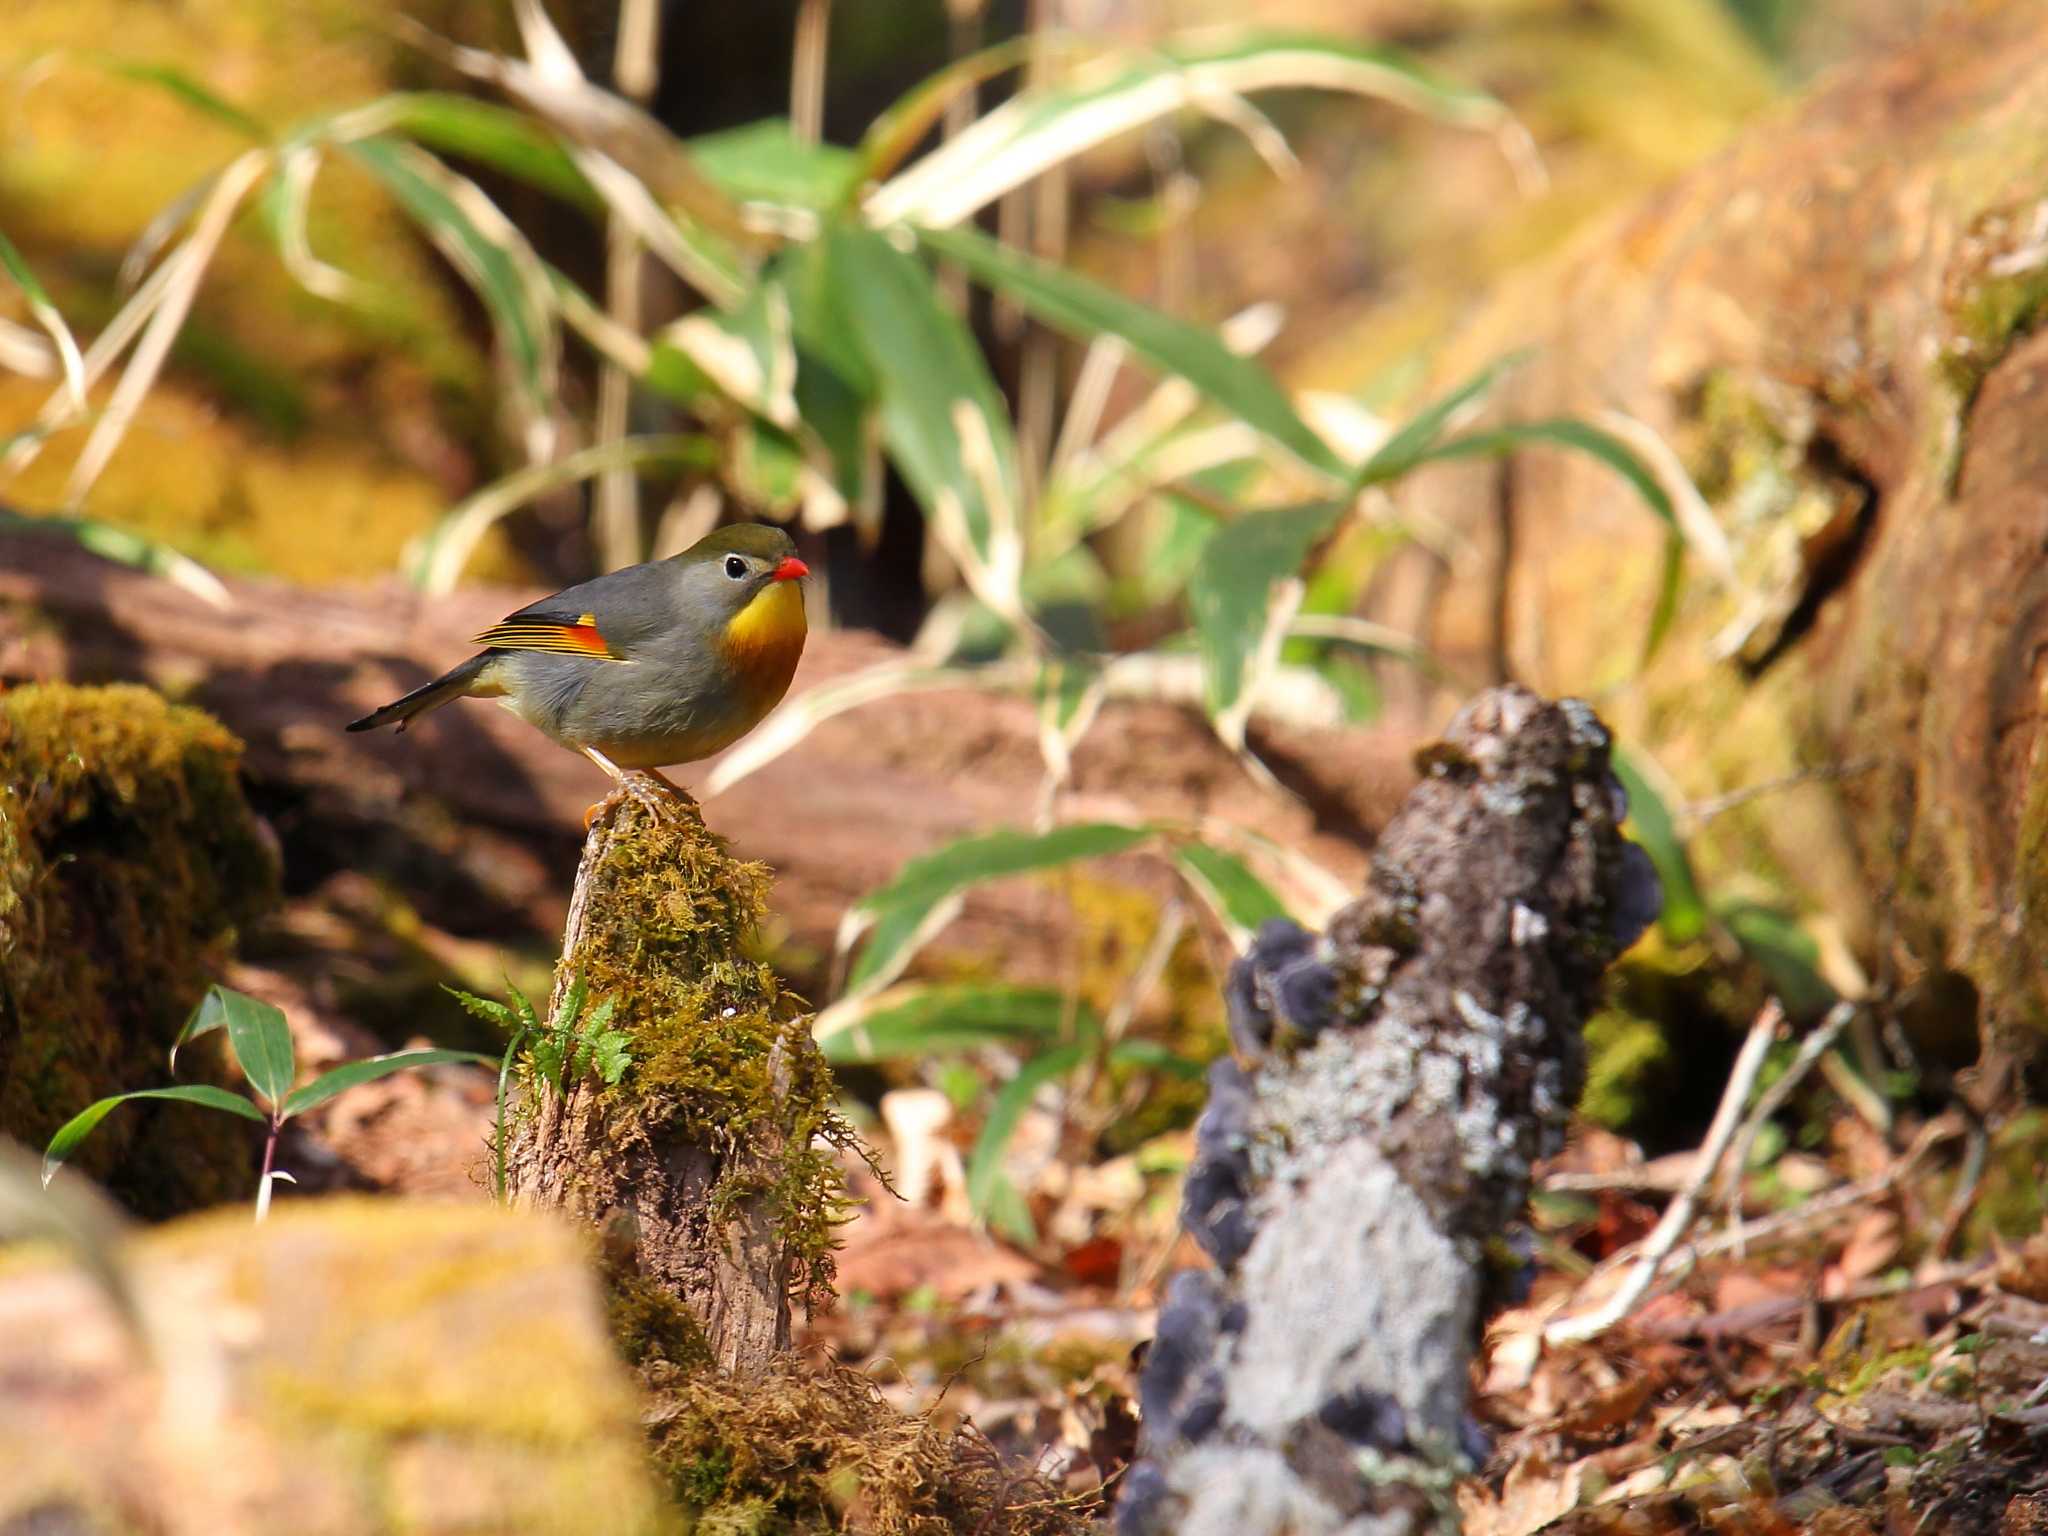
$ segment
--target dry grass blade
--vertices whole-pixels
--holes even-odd
[[[267,149],[245,151],[222,172],[201,210],[194,231],[163,265],[163,291],[122,377],[75,464],[64,494],[67,505],[80,505],[121,442],[168,355],[190,309],[209,264],[237,208],[274,161]]]
[[[1662,1265],[1689,1228],[1702,1196],[1727,1152],[1770,1045],[1785,1019],[1775,998],[1759,1012],[1740,1051],[1690,1178],[1633,1258],[1628,1273],[1602,1304],[1581,1314],[1558,1319],[1544,1328],[1544,1342],[1551,1344],[1579,1342],[1596,1337],[1622,1321],[1645,1296]],[[1613,1260],[1595,1274],[1610,1273]]]

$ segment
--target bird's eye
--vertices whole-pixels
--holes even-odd
[[[733,555],[727,557],[724,563],[725,574],[730,578],[736,580],[743,579],[747,573],[746,563],[738,556]]]

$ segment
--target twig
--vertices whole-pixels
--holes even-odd
[[[1858,759],[1845,764],[1816,767],[1797,771],[1737,788],[1724,794],[1692,801],[1679,808],[1680,818],[1696,827],[1755,799],[1812,783],[1825,782],[1858,776],[1878,767],[1877,759]]]
[[[790,115],[793,136],[802,144],[816,144],[821,138],[824,105],[827,53],[832,9],[831,0],[800,0],[792,58]]]
[[[1688,1185],[1678,1194],[1644,1244],[1630,1272],[1603,1304],[1587,1313],[1558,1320],[1545,1328],[1544,1342],[1554,1344],[1584,1341],[1597,1336],[1625,1318],[1648,1290],[1662,1264],[1690,1226],[1700,1198],[1726,1154],[1767,1051],[1785,1016],[1774,998],[1758,1014],[1741,1049]]]
[[[1740,1224],[1743,1178],[1762,1127],[1784,1106],[1815,1063],[1831,1046],[1856,1013],[1855,1003],[1839,1002],[1805,1040],[1784,1074],[1761,1094],[1743,1123],[1723,1176],[1721,1194],[1730,1232]]]

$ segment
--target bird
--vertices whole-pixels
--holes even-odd
[[[802,586],[809,572],[786,531],[766,524],[736,524],[716,529],[676,556],[623,568],[575,585],[521,608],[472,638],[482,649],[444,674],[346,726],[355,733],[394,724],[401,734],[416,718],[460,698],[495,698],[555,742],[586,757],[629,793],[659,809],[658,795],[681,793],[658,769],[712,756],[751,731],[785,697],[808,635]]]

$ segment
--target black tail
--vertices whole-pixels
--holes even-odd
[[[351,732],[372,730],[395,722],[401,734],[411,719],[467,694],[493,656],[488,652],[483,652],[458,665],[440,677],[363,717],[348,724],[346,729]]]

